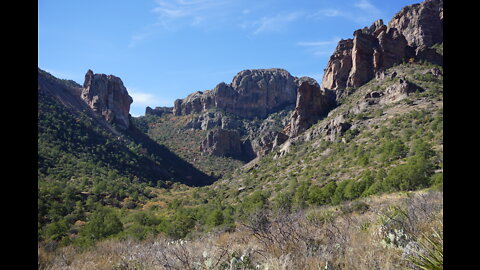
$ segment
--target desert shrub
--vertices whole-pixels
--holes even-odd
[[[383,183],[385,191],[402,191],[413,190],[430,186],[430,181],[429,177],[433,171],[433,166],[429,160],[420,155],[421,156],[415,156],[409,157],[406,164],[402,164],[392,168],[389,172]]]
[[[243,200],[241,206],[242,211],[247,214],[250,213],[255,212],[259,210],[264,209],[268,207],[268,198],[269,196],[263,191],[257,190]]]
[[[307,207],[307,203],[309,194],[309,190],[311,183],[308,181],[302,181],[296,188],[293,197],[293,205],[295,209],[303,209]]]
[[[86,225],[80,230],[78,239],[76,239],[76,243],[80,246],[86,247],[91,245],[97,241],[108,237],[116,235],[123,231],[123,224],[120,220],[118,216],[113,209],[106,207],[101,207],[94,212],[93,212],[88,221]]]
[[[433,174],[430,178],[430,182],[433,189],[442,191],[443,189],[443,173],[435,173],[437,174]]]
[[[157,226],[159,230],[163,232],[173,239],[181,239],[186,237],[188,233],[190,233],[194,227],[196,223],[194,216],[194,213],[183,208],[180,208],[175,212],[173,216],[168,219],[163,221]]]
[[[215,209],[208,215],[206,220],[206,224],[211,227],[215,227],[220,225],[224,223],[225,219],[223,212],[219,209]]]
[[[45,228],[45,236],[46,240],[53,240],[58,241],[67,236],[70,226],[66,220],[62,219],[61,220],[48,224]]]
[[[286,193],[281,193],[277,195],[274,199],[274,208],[281,212],[290,212],[293,202],[293,194],[290,192],[284,192]]]

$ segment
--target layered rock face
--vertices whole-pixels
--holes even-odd
[[[124,130],[129,127],[129,115],[130,105],[133,101],[132,97],[129,95],[120,78],[112,75],[98,74],[94,74],[92,70],[88,70],[85,76],[85,81],[81,93],[81,97],[94,112],[101,115],[104,119],[117,125],[120,129]]]
[[[298,80],[299,86],[296,102],[296,106],[292,115],[289,126],[286,127],[286,131],[291,137],[296,136],[304,131],[323,117],[336,105],[335,94],[330,90],[321,90],[319,84],[314,79],[307,77],[303,77]]]
[[[422,59],[437,64],[443,64],[443,57],[428,47],[443,41],[443,0],[427,0],[419,4],[407,6],[394,16],[387,26],[383,24],[383,20],[378,20],[370,26],[354,31],[354,38],[340,41],[329,60],[322,79],[321,88],[336,90],[350,87],[355,88],[359,87],[375,77],[375,74],[405,60],[412,58],[418,60]]]
[[[375,73],[399,63],[405,58],[413,55],[413,49],[407,45],[406,39],[394,28],[388,28],[384,25],[382,20],[378,20],[369,27],[354,32],[354,38],[340,41],[334,53],[330,58],[324,73],[321,86],[323,88],[335,90],[351,87],[355,88],[362,85],[375,77]]]
[[[269,114],[288,105],[295,104],[297,86],[296,88],[295,78],[285,70],[281,69],[256,69],[254,70],[245,70],[238,73],[232,80],[231,84],[219,83],[213,90],[199,91],[191,94],[184,99],[179,99],[175,101],[173,111],[175,115],[185,115],[193,113],[199,113],[214,107],[236,115],[241,117],[250,118],[258,117],[263,118]]]
[[[346,87],[349,76],[350,71],[352,67],[352,57],[353,39],[348,39],[346,40],[341,40],[338,44],[333,54],[330,58],[327,67],[324,71],[321,87],[329,89],[342,89]]]
[[[396,14],[388,24],[388,28],[396,28],[406,38],[408,45],[418,47],[424,46],[429,47],[435,44],[443,41],[443,0],[425,0],[424,2],[404,7],[401,11]]]

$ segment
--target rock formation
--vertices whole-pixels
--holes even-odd
[[[387,26],[383,24],[383,20],[378,20],[370,26],[354,31],[354,39],[341,40],[338,44],[325,69],[321,85],[322,89],[329,89],[336,90],[350,87],[357,88],[374,78],[377,73],[410,58],[429,61],[435,64],[443,64],[443,57],[428,47],[443,41],[443,0],[426,0],[420,4],[407,6],[394,16]]]
[[[426,0],[421,3],[410,5],[405,7],[392,18],[388,25],[389,28],[396,28],[406,39],[409,46],[418,47],[424,46],[429,47],[437,43],[443,42],[443,0]]]
[[[184,99],[175,100],[173,113],[176,115],[184,115],[203,112],[211,108],[217,108],[241,117],[250,118],[258,117],[263,118],[269,114],[284,107],[295,103],[297,88],[294,81],[296,79],[285,70],[281,69],[256,69],[241,71],[235,76],[230,84],[220,83],[213,90],[199,91],[191,94]]]
[[[338,44],[334,52],[330,58],[327,67],[324,71],[321,87],[325,89],[344,89],[346,86],[350,71],[352,67],[352,57],[353,39],[348,39],[346,40],[341,40]]]
[[[335,98],[335,94],[330,90],[321,90],[319,84],[314,79],[307,77],[303,77],[298,80],[299,85],[296,102],[296,106],[293,113],[288,127],[286,127],[286,132],[291,136],[295,136],[306,130],[329,112],[336,105]]]
[[[145,115],[152,115],[161,116],[164,114],[172,114],[173,112],[173,107],[155,107],[153,110],[151,107],[147,106],[145,111]]]
[[[240,159],[242,158],[242,143],[240,139],[240,135],[238,131],[232,130],[219,129],[215,129],[208,132],[206,139],[202,142],[200,147],[200,151],[213,155],[220,156],[225,156],[232,157]]]
[[[130,105],[133,101],[132,97],[129,95],[120,78],[112,75],[98,74],[94,74],[92,70],[88,70],[85,76],[85,81],[82,88],[81,97],[93,111],[100,115],[109,122],[114,123],[121,129],[124,130],[129,127],[129,113]]]

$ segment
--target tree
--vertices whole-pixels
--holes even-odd
[[[94,212],[91,217],[89,222],[85,226],[82,230],[80,234],[87,239],[96,240],[102,239],[107,237],[113,235],[120,233],[123,229],[123,225],[122,223],[116,214],[111,208],[103,207]]]

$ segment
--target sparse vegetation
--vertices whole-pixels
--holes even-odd
[[[295,141],[282,156],[274,151],[243,168],[243,162],[229,158],[202,155],[196,150],[206,134],[205,130],[184,128],[190,116],[163,115],[134,118],[132,129],[119,139],[107,134],[85,115],[72,114],[48,96],[39,95],[38,212],[39,269],[73,268],[78,269],[328,269],[441,269],[443,262],[443,75],[430,73],[434,67],[442,73],[444,68],[424,62],[408,61],[385,71],[388,76],[396,71],[396,77],[374,80],[356,89],[347,89],[348,95],[343,95],[339,106],[327,117],[310,128],[309,139]],[[351,110],[371,91],[384,92],[400,75],[424,89],[396,103],[372,104],[361,110]],[[351,127],[330,141],[319,135],[322,125],[343,112]],[[181,171],[193,168],[220,180],[208,186],[193,187],[182,184]],[[169,166],[169,158],[189,161],[195,166]],[[163,168],[172,178],[164,178],[159,168]],[[277,125],[286,112],[271,121]],[[255,128],[260,128],[262,120],[256,118]],[[132,139],[139,134],[145,137],[141,140]],[[442,50],[443,44],[435,49]],[[190,182],[199,180],[191,177]]]

